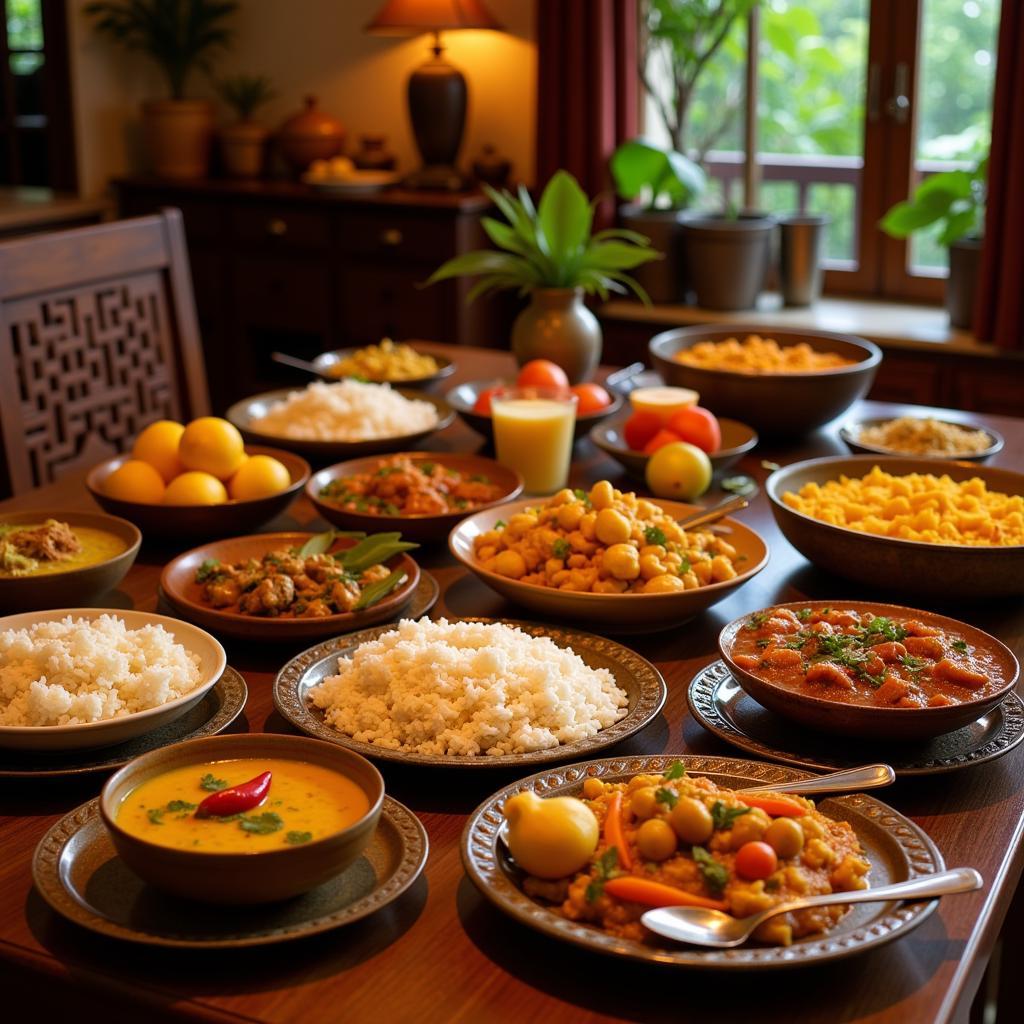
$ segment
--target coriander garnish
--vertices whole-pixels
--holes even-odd
[[[306,843],[312,840],[312,833],[308,831],[289,831],[285,837],[285,842],[292,845],[298,845]]]
[[[611,845],[598,859],[595,864],[596,876],[588,885],[585,891],[585,900],[592,903],[602,895],[604,890],[604,883],[618,874],[618,848]]]
[[[702,846],[693,846],[692,851],[693,859],[698,864],[705,884],[710,891],[716,895],[720,894],[728,882],[729,876],[727,868],[721,864]]]
[[[678,801],[678,795],[672,790],[665,787],[661,787],[656,790],[655,797],[656,802],[666,804],[671,809],[675,807]]]
[[[714,829],[725,829],[731,827],[736,818],[749,813],[750,807],[737,807],[731,808],[726,805],[720,800],[716,800],[710,808]]]
[[[663,779],[670,781],[686,776],[686,771],[681,761],[675,760],[663,774]]]
[[[226,780],[215,778],[212,773],[206,773],[201,779],[199,784],[201,789],[214,792],[219,791],[228,787],[228,783]]]

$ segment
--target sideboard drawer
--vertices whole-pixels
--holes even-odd
[[[449,294],[447,284],[424,289],[416,287],[428,274],[418,269],[397,269],[370,264],[345,266],[339,278],[345,344],[369,344],[379,342],[384,336],[397,339],[420,338],[445,342],[456,340],[447,336],[445,311]]]
[[[233,267],[235,319],[238,324],[265,326],[269,328],[316,332],[325,336],[330,332],[331,308],[328,267],[320,261],[268,256],[236,256]]]
[[[232,226],[235,239],[243,243],[270,245],[282,248],[313,248],[326,249],[330,243],[330,218],[322,211],[283,205],[262,204],[250,206],[237,205],[232,212]]]
[[[453,220],[410,215],[396,211],[381,213],[362,211],[352,211],[345,214],[339,226],[339,246],[343,252],[358,255],[421,261],[432,269],[456,253]]]

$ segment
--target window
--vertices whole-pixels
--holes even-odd
[[[4,16],[0,25],[0,184],[50,186],[61,189],[74,189],[75,181],[65,10],[62,0],[4,0]]]
[[[933,231],[905,242],[888,239],[876,225],[889,206],[907,197],[924,177],[937,171],[973,165],[988,149],[999,0],[761,0],[756,74],[758,95],[756,126],[761,184],[758,206],[773,212],[827,213],[831,218],[827,236],[827,290],[923,299],[941,298],[947,258]],[[748,33],[747,19],[738,18],[702,73],[689,108],[686,142],[690,154],[702,160],[714,184],[704,205],[743,205],[745,76]],[[668,140],[658,118],[657,98],[648,96],[644,110],[648,134]],[[664,66],[648,68],[655,92],[668,85]]]

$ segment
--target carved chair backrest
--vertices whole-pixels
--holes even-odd
[[[161,418],[184,420],[209,413],[209,399],[181,215],[176,209],[159,214],[0,243],[0,427],[2,434],[0,489],[15,494],[52,481],[67,470],[84,468],[127,448],[144,425]]]

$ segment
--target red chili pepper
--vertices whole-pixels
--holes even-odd
[[[195,812],[196,818],[205,818],[213,816],[230,816],[250,809],[260,804],[266,796],[271,782],[272,773],[267,771],[244,783],[213,793],[202,801]]]

